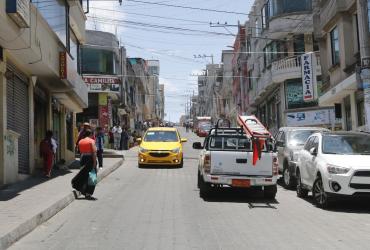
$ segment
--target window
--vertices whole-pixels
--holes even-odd
[[[302,34],[294,36],[294,51],[296,55],[303,54],[305,53],[305,41],[304,36],[305,35]]]
[[[53,1],[33,1],[33,3],[52,29],[56,34],[65,47],[68,48],[69,40],[69,17],[68,13],[69,11],[69,7],[65,0],[55,0]]]
[[[268,9],[267,5],[264,5],[264,6],[261,11],[262,23],[262,28],[263,30],[267,28],[268,24],[267,19],[268,21]]]
[[[253,70],[249,70],[248,73],[248,90],[252,90],[253,88],[253,75],[252,77],[253,73],[252,74]]]
[[[74,69],[76,69],[80,74],[79,65],[79,59],[80,61],[79,54],[79,42],[75,35],[74,34],[72,30],[70,32],[70,40],[69,47],[70,47],[69,51],[71,56],[73,60],[73,65]]]
[[[349,131],[353,130],[352,129],[352,116],[351,109],[350,96],[347,96],[344,100],[344,104],[345,120],[346,130]]]
[[[255,25],[255,36],[258,37],[260,36],[260,29],[259,24],[257,19],[256,18]]]
[[[312,147],[314,139],[314,137],[310,137],[306,142],[304,148],[306,151],[309,151]]]
[[[273,17],[274,16],[283,14],[288,13],[300,12],[305,11],[311,11],[312,9],[312,0],[298,0],[300,1],[294,0],[269,0],[268,5],[269,12],[269,16]]]
[[[340,63],[340,59],[339,42],[339,36],[338,27],[335,27],[330,33],[331,51],[332,61],[332,65],[336,65]]]
[[[357,101],[357,112],[358,122],[358,126],[362,126],[365,125],[365,114],[364,103],[364,99],[362,99]]]
[[[83,73],[92,74],[102,74],[113,75],[116,73],[114,67],[114,56],[113,51],[102,50],[96,49],[87,48],[83,48],[82,51],[82,71]]]
[[[367,10],[368,14],[368,18],[369,30],[370,28],[370,0],[368,0],[367,3],[367,8],[368,12]]]
[[[311,107],[317,105],[317,100],[310,102],[305,102],[303,99],[303,93],[302,78],[297,78],[299,79],[295,79],[287,80],[285,85],[286,101],[286,105],[287,109],[293,109],[298,108]]]

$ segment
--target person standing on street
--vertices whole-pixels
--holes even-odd
[[[51,171],[54,159],[54,157],[56,150],[56,143],[54,139],[52,138],[53,136],[53,132],[49,130],[48,130],[44,139],[41,141],[40,146],[40,155],[43,159],[44,173],[46,177],[50,178],[51,176]]]
[[[115,150],[119,150],[120,148],[121,136],[122,132],[122,128],[117,124],[113,127],[112,131],[114,139],[114,148]]]
[[[77,141],[76,142],[76,148],[78,148],[78,144],[81,139],[85,138],[85,133],[87,130],[91,130],[91,128],[90,123],[86,122],[83,124],[83,128],[80,130]],[[95,140],[95,136],[94,136],[91,138]]]
[[[103,159],[104,141],[104,135],[103,131],[101,127],[97,127],[96,132],[97,132],[96,137],[96,139],[97,155],[99,166],[99,168],[102,169],[103,167]]]
[[[88,199],[95,200],[92,196],[94,192],[96,183],[92,183],[89,179],[91,179],[91,175],[95,175],[96,179],[97,170],[96,165],[97,151],[94,138],[92,139],[93,135],[92,131],[88,128],[85,132],[85,138],[81,139],[78,144],[79,150],[81,154],[80,163],[81,169],[77,175],[73,178],[71,182],[73,188],[80,192]]]
[[[128,148],[128,144],[129,136],[128,132],[126,128],[124,128],[122,133],[121,136],[121,150],[127,150]]]

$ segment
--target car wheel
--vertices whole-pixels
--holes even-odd
[[[200,188],[201,183],[200,185],[201,179],[202,178],[199,170],[198,169],[198,173],[197,184],[197,188]]]
[[[277,185],[274,185],[270,186],[265,186],[264,189],[264,198],[269,199],[275,199],[277,191]]]
[[[178,168],[183,168],[183,167],[184,162],[182,158],[180,165],[179,163]]]
[[[329,198],[327,193],[325,192],[322,179],[321,176],[317,176],[317,177],[313,185],[312,192],[313,197],[315,205],[318,207],[323,208],[327,208],[329,205]]]
[[[205,181],[203,179],[200,175],[199,189],[200,193],[200,197],[205,198],[207,198],[211,196],[213,189],[212,191],[212,187],[210,183],[203,182]]]
[[[289,189],[293,189],[295,187],[296,181],[289,169],[289,167],[285,164],[284,163],[283,174],[283,183],[285,188]]]
[[[301,181],[301,178],[299,170],[297,170],[296,177],[297,185],[296,192],[298,197],[302,198],[306,198],[308,195],[308,190],[304,188],[304,187]]]

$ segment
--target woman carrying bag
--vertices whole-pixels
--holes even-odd
[[[78,144],[79,150],[81,154],[80,163],[82,168],[76,176],[72,180],[72,187],[83,194],[87,199],[96,200],[92,196],[94,192],[97,181],[97,172],[96,163],[97,157],[96,153],[97,151],[95,141],[91,138],[93,134],[91,130],[89,129],[85,131],[85,138],[81,139]]]

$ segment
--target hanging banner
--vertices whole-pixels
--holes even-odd
[[[303,86],[303,100],[306,102],[313,101],[315,97],[315,93],[314,89],[316,86],[316,58],[315,54],[311,52],[303,55],[301,57],[302,78]]]

